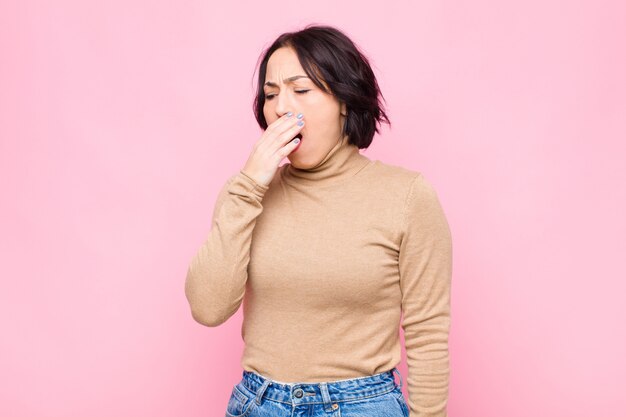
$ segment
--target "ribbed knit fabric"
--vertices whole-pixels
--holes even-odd
[[[185,285],[185,291],[194,319],[207,326],[218,326],[232,316],[244,302],[242,335],[245,345],[241,363],[243,369],[255,372],[279,382],[319,382],[367,376],[392,369],[401,362],[400,323],[404,330],[408,369],[408,401],[412,417],[445,417],[448,397],[449,367],[448,344],[452,263],[452,245],[450,229],[436,192],[421,173],[367,158],[346,141],[340,141],[316,167],[304,170],[295,168],[288,163],[280,167],[269,185],[257,183],[243,170],[231,176],[218,194],[208,237],[190,262]]]

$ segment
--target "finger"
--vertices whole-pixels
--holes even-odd
[[[285,157],[295,150],[295,148],[297,148],[301,142],[301,140],[297,138],[294,138],[283,147],[281,149],[280,153],[281,157]]]
[[[305,124],[304,120],[296,122],[288,128],[283,132],[277,136],[274,143],[278,143],[278,147],[283,146],[287,142],[292,139],[298,134]],[[300,122],[303,125],[299,125]]]
[[[271,132],[277,131],[282,126],[287,122],[292,121],[290,120],[295,119],[295,115],[293,113],[290,117],[289,112],[284,114],[279,118],[275,121],[270,124],[267,129]]]
[[[261,149],[268,148],[273,148],[276,141],[276,137],[282,133],[285,129],[284,125],[289,126],[296,117],[287,115],[290,113],[286,113],[278,119],[270,124],[265,130],[260,139],[255,146]],[[272,152],[276,151],[274,149]],[[280,127],[283,126],[283,129]]]

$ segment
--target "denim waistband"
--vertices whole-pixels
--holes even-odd
[[[241,385],[256,397],[257,404],[261,404],[262,400],[266,399],[295,405],[324,403],[327,410],[332,410],[332,403],[367,398],[385,394],[392,391],[397,387],[402,388],[402,376],[395,366],[390,370],[370,376],[315,383],[296,382],[292,383],[279,382],[263,376],[255,372],[244,370]],[[398,374],[400,383],[396,384],[394,377],[394,372]]]

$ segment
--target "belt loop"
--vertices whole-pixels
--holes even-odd
[[[331,406],[331,400],[330,396],[326,382],[321,382],[319,385],[323,401],[325,411],[333,411],[333,409]]]
[[[402,376],[398,369],[395,366],[393,369],[393,372],[396,372],[398,375],[400,383],[399,382],[399,386],[400,390],[402,387]]]
[[[265,378],[264,382],[258,390],[256,394],[255,400],[257,404],[257,405],[261,405],[262,398],[264,393],[267,388],[272,382],[269,378]]]

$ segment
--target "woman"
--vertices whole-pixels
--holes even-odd
[[[265,52],[260,66],[258,92],[253,105],[257,120],[264,132],[254,145],[245,166],[225,183],[216,200],[210,234],[190,263],[184,289],[195,320],[209,327],[218,326],[232,316],[243,302],[244,316],[242,334],[245,344],[242,360],[243,378],[233,389],[225,416],[360,416],[445,417],[448,391],[448,343],[452,257],[451,231],[434,189],[421,173],[366,158],[358,150],[369,146],[381,120],[391,125],[378,99],[382,95],[367,59],[344,33],[329,26],[308,26],[302,31],[282,34]],[[399,329],[401,314],[407,354],[409,400],[406,404],[401,388],[403,382],[396,367],[401,360]],[[291,162],[278,166],[285,156]],[[400,377],[397,385],[392,372]]]

